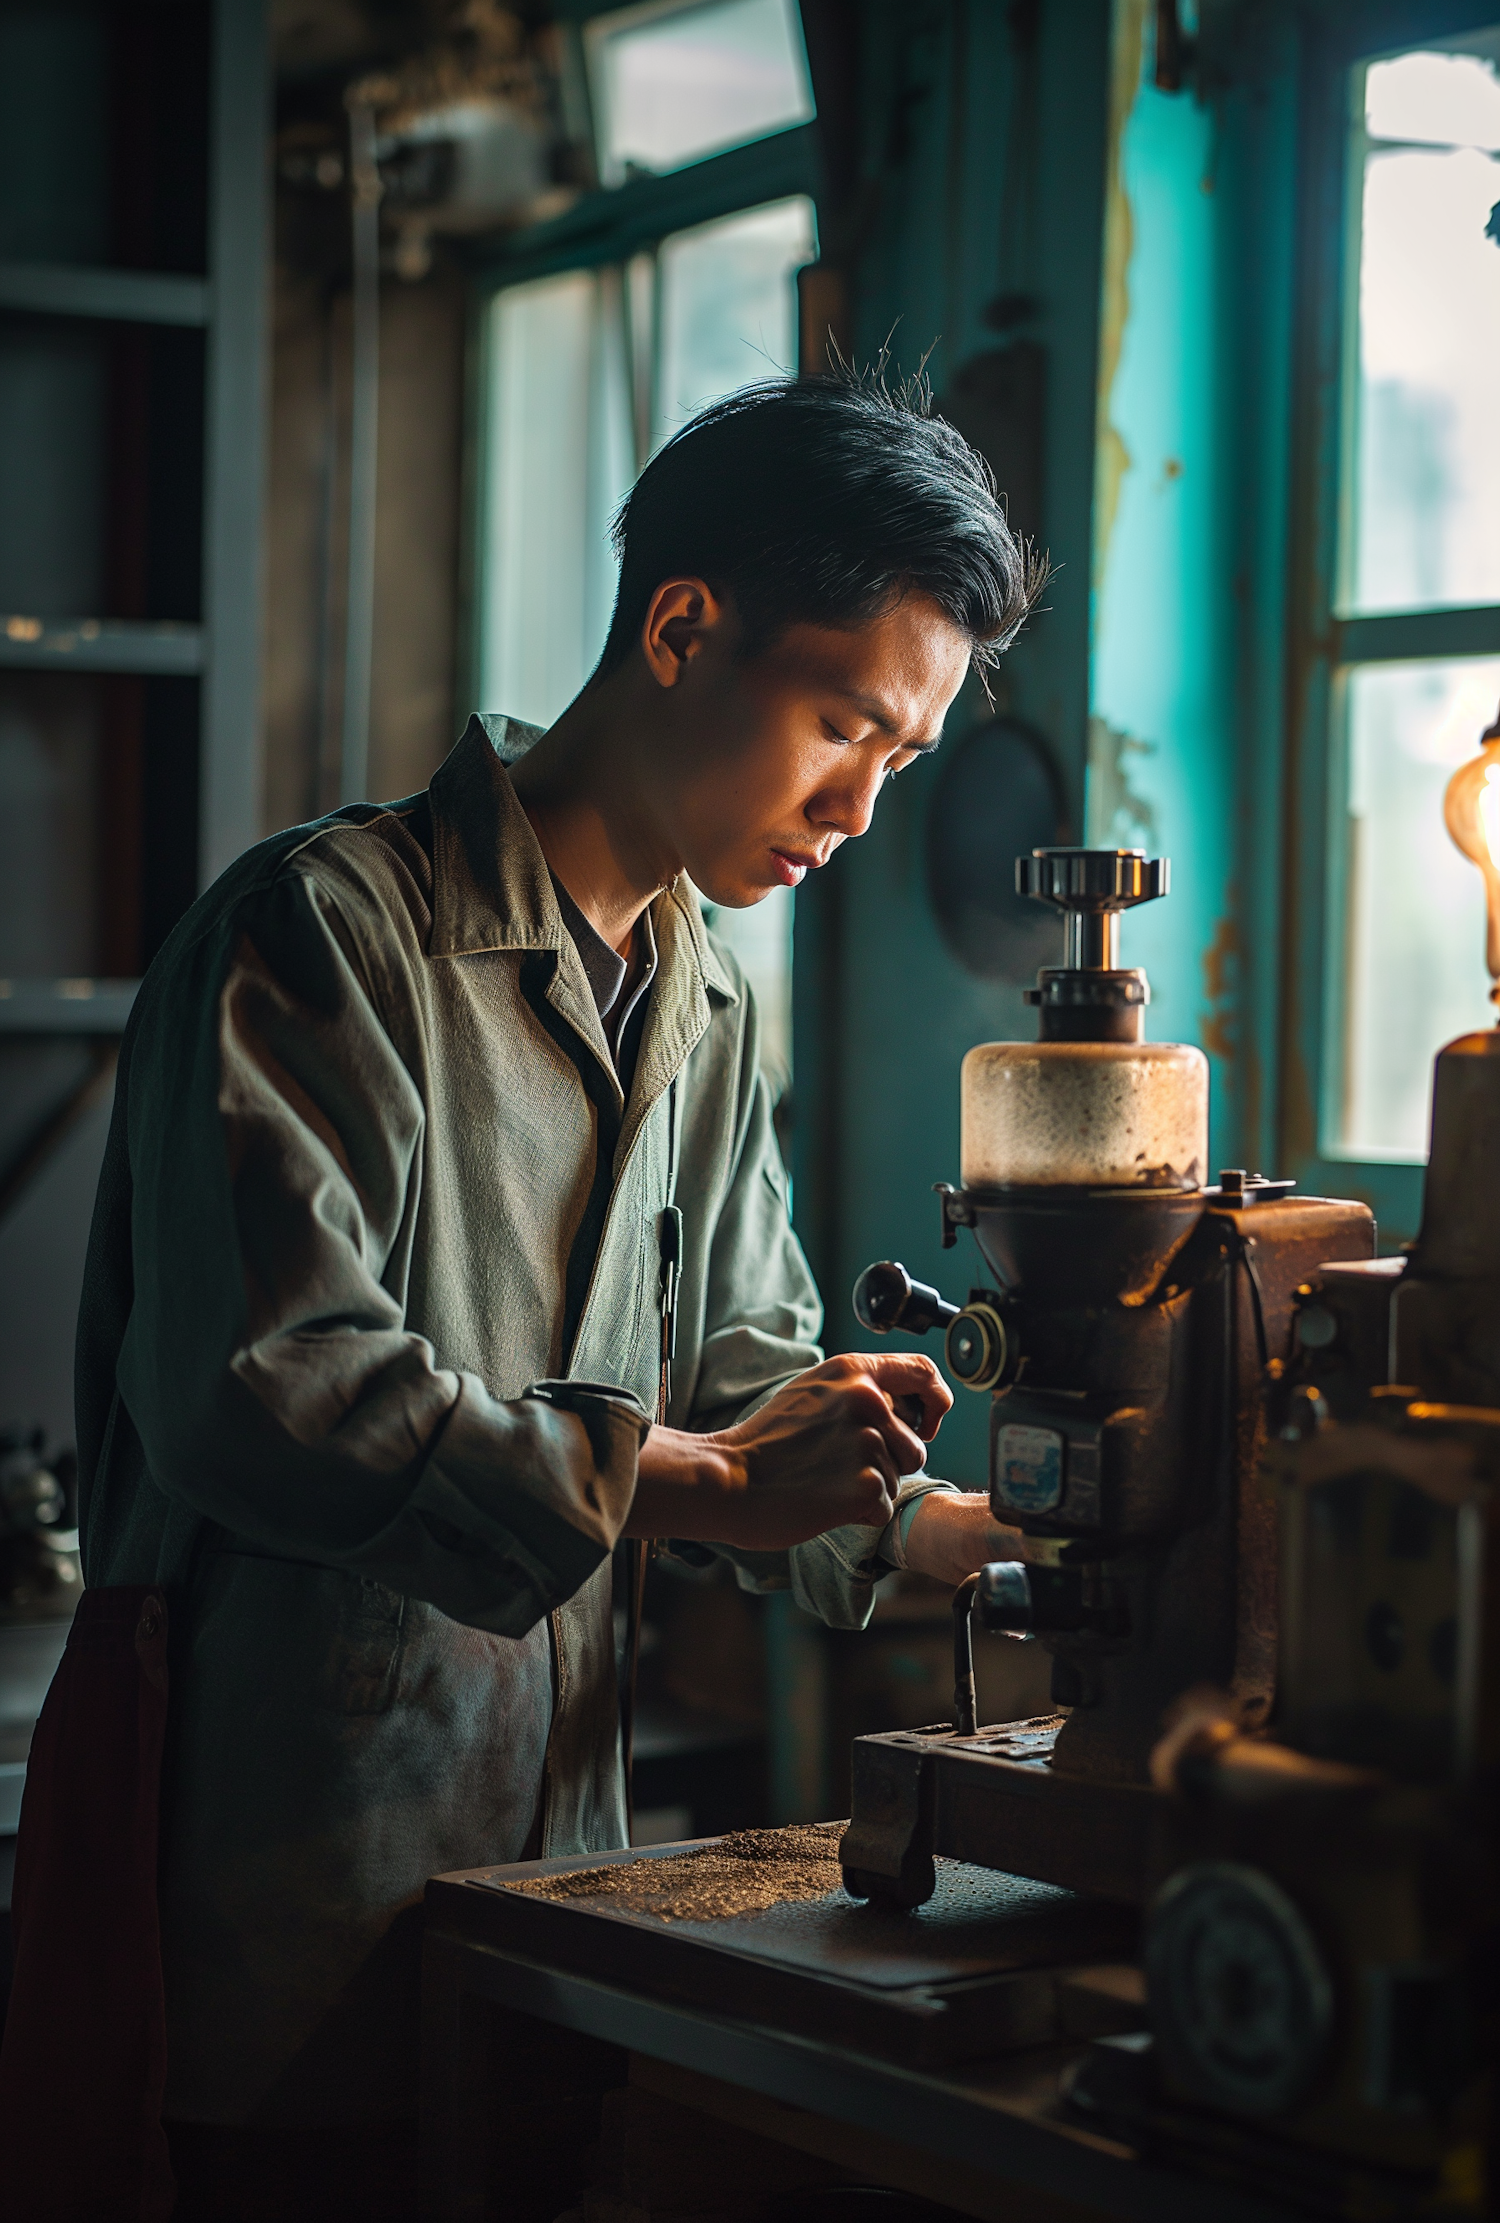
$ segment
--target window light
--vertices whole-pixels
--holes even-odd
[[[612,12],[587,24],[584,35],[600,177],[614,186],[639,173],[665,173],[810,120],[815,113],[797,0],[648,0],[648,4]]]

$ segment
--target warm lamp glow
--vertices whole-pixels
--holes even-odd
[[[1479,868],[1485,881],[1487,913],[1487,963],[1492,981],[1500,981],[1500,712],[1481,738],[1481,753],[1456,771],[1444,794],[1444,815],[1447,829],[1457,848]],[[1500,987],[1492,988],[1490,999],[1500,1004]]]

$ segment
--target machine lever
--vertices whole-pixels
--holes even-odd
[[[997,1562],[987,1565],[977,1578],[976,1597],[980,1618],[986,1629],[1015,1636],[1090,1631],[1111,1637],[1129,1633],[1129,1614],[1122,1600],[1110,1595],[1094,1566],[1082,1564],[1054,1567],[1016,1562]]]
[[[853,1292],[853,1308],[861,1326],[872,1332],[883,1335],[896,1329],[922,1336],[935,1326],[945,1326],[956,1318],[960,1308],[946,1301],[936,1289],[914,1281],[899,1262],[880,1262],[867,1267],[857,1280]]]
[[[953,1725],[954,1735],[973,1736],[977,1728],[977,1698],[974,1669],[971,1612],[982,1576],[977,1573],[970,1576],[956,1588],[952,1601],[954,1617],[954,1680]]]

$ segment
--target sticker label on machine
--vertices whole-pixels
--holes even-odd
[[[1054,1510],[1063,1496],[1065,1437],[1056,1431],[1018,1424],[1005,1424],[995,1432],[993,1470],[998,1493],[1010,1507],[1022,1512],[1037,1513]]]

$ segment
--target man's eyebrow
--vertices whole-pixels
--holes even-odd
[[[899,738],[899,728],[888,707],[878,698],[859,693],[849,693],[844,699],[863,714],[880,730],[892,738]],[[927,740],[918,742],[903,742],[902,746],[915,753],[930,753],[938,748],[943,737],[940,730],[937,735]]]

